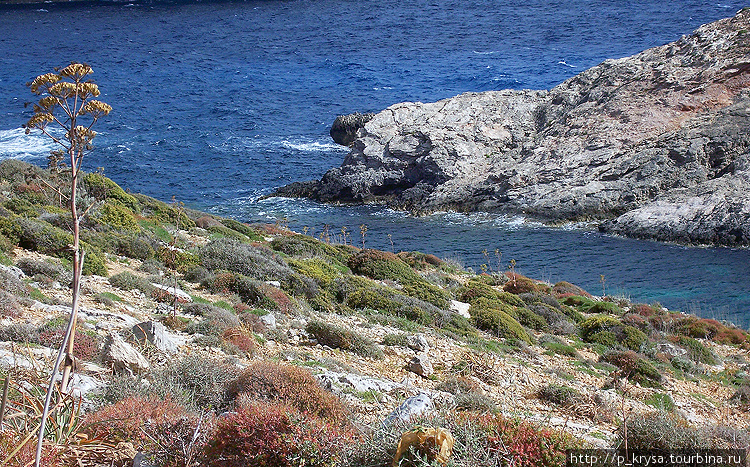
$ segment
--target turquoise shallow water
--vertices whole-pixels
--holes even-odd
[[[370,0],[366,5],[352,0],[266,0],[210,2],[148,2],[0,7],[0,158],[16,157],[43,164],[50,146],[42,137],[26,137],[19,126],[30,116],[22,104],[33,99],[24,84],[36,75],[74,59],[92,64],[105,101],[116,109],[100,127],[96,150],[86,161],[89,168],[103,167],[106,174],[127,188],[167,200],[174,196],[191,206],[251,222],[270,222],[287,217],[290,227],[339,232],[343,225],[358,239],[360,224],[368,224],[367,247],[428,250],[478,269],[485,260],[481,250],[501,250],[503,263],[515,258],[520,272],[551,281],[568,280],[600,293],[600,275],[605,274],[607,293],[618,293],[643,302],[659,301],[667,306],[750,324],[750,252],[746,250],[691,248],[603,236],[583,226],[553,229],[516,219],[442,214],[417,219],[377,207],[334,208],[300,200],[257,200],[260,196],[285,183],[319,177],[329,168],[340,164],[347,151],[333,144],[326,133],[336,115],[356,111],[377,111],[400,101],[433,101],[463,92],[510,88],[546,89],[605,59],[625,56],[675,40],[701,24],[735,14],[742,2],[563,0],[558,1],[422,0]]]

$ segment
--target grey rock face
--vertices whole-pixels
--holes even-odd
[[[421,334],[414,335],[407,335],[407,343],[408,347],[419,352],[425,352],[429,351],[429,344],[426,338]]]
[[[375,114],[369,113],[364,114],[358,113],[353,114],[338,116],[334,121],[330,130],[330,135],[336,143],[347,147],[355,141],[358,130],[364,127],[365,123],[372,119]]]
[[[135,374],[145,372],[150,366],[148,360],[137,350],[132,346],[126,342],[116,333],[108,334],[105,344],[103,354],[103,360],[106,364],[110,365],[115,373],[124,372],[131,374]]]
[[[434,404],[427,394],[421,393],[421,394],[407,398],[406,400],[389,414],[384,421],[386,425],[398,420],[409,420],[410,417],[418,415],[434,408]]]
[[[547,91],[511,90],[464,94],[434,103],[400,103],[377,114],[360,129],[341,167],[330,169],[320,181],[297,183],[279,190],[276,195],[305,196],[328,203],[381,203],[420,214],[439,210],[484,211],[526,216],[549,222],[601,220],[604,232],[665,240],[732,245],[750,244],[750,130],[750,18],[750,10],[745,9],[733,17],[706,25],[673,43],[651,49],[631,57],[606,61]]]
[[[150,321],[146,321],[133,326],[132,331],[134,339],[140,344],[144,344],[147,342],[153,345],[158,349],[163,352],[171,354],[177,353],[178,347],[174,341],[168,334],[163,324],[158,322]]]
[[[434,371],[429,358],[427,354],[418,354],[412,358],[408,365],[408,370],[418,375],[426,378],[433,374]]]

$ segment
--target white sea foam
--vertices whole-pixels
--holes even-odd
[[[54,143],[47,137],[38,133],[34,134],[26,135],[24,128],[19,128],[8,130],[0,130],[0,159],[16,158],[20,159],[46,156],[51,150],[55,149]]]
[[[317,141],[308,142],[283,140],[280,144],[285,148],[303,152],[337,151],[347,151],[349,148],[333,143],[324,143]]]

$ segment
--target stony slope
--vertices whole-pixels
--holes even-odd
[[[377,114],[360,129],[342,166],[328,171],[320,181],[292,184],[277,191],[280,196],[306,196],[325,202],[348,203],[377,202],[421,214],[439,210],[482,211],[522,214],[550,222],[601,220],[602,230],[633,236],[672,241],[734,245],[750,244],[750,87],[750,9],[743,9],[734,17],[708,24],[675,42],[625,58],[603,62],[548,91],[511,90],[465,94],[434,103],[400,103]]]

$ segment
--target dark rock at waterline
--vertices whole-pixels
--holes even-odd
[[[350,146],[356,138],[357,132],[360,128],[363,128],[365,124],[373,118],[375,114],[371,113],[367,113],[363,114],[359,113],[353,113],[353,114],[338,116],[334,121],[330,130],[330,135],[336,143],[345,146]]]
[[[439,210],[482,211],[521,215],[551,222],[598,220],[604,232],[657,240],[728,245],[750,245],[750,61],[750,9],[743,9],[736,16],[703,26],[678,41],[625,58],[606,61],[546,91],[511,90],[468,93],[434,103],[401,103],[389,107],[355,130],[351,150],[340,167],[330,169],[320,180],[281,189],[275,195],[304,196],[320,201],[338,203],[381,203],[420,214]]]

